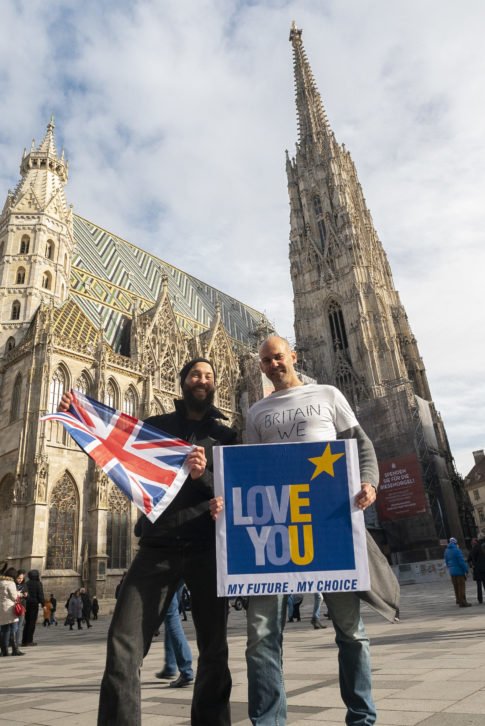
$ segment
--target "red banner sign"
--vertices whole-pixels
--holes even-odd
[[[378,514],[381,521],[389,521],[421,514],[427,511],[427,505],[419,461],[415,454],[409,454],[405,456],[379,462],[380,478],[380,485],[378,490],[377,503]]]

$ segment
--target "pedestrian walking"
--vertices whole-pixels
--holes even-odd
[[[96,595],[93,595],[91,606],[92,616],[93,616],[93,620],[97,620],[98,618],[99,607],[99,603],[97,598]]]
[[[473,577],[476,582],[477,590],[477,599],[480,604],[483,604],[483,587],[485,587],[485,538],[481,537],[480,539],[476,540],[470,554],[473,571]]]
[[[18,599],[23,606],[23,612],[20,613],[18,617],[18,621],[14,622],[14,626],[11,645],[18,651],[19,649],[22,633],[25,621],[25,609],[27,594],[27,585],[25,577],[26,573],[25,569],[18,569],[15,581]]]
[[[50,599],[49,599],[44,602],[43,609],[43,626],[45,627],[50,626],[51,622],[52,606]]]
[[[170,687],[177,688],[187,687],[193,683],[194,677],[192,662],[192,653],[181,623],[180,611],[180,602],[182,595],[183,583],[173,597],[166,614],[164,622],[165,636],[164,640],[165,644],[165,661],[164,668],[156,674],[156,677],[165,680],[171,680]],[[179,674],[176,679],[177,671]]]
[[[92,604],[89,594],[85,588],[80,588],[80,594],[82,602],[82,617],[86,624],[88,629],[92,627],[90,621]]]
[[[27,593],[25,606],[26,608],[24,629],[23,627],[22,644],[24,647],[37,645],[33,639],[38,616],[39,607],[43,607],[45,599],[42,583],[40,579],[39,571],[34,569],[29,571],[27,577]]]
[[[469,570],[468,565],[459,546],[456,538],[450,537],[448,546],[445,551],[444,559],[451,578],[455,596],[456,604],[462,607],[469,607],[472,605],[466,601],[466,576]]]
[[[83,604],[80,591],[78,588],[70,597],[68,603],[68,623],[71,631],[73,630],[74,624],[77,620],[77,629],[82,630]]]
[[[18,622],[18,615],[15,611],[15,607],[19,600],[15,580],[17,572],[14,568],[8,567],[5,562],[0,570],[2,573],[0,576],[0,647],[2,656],[9,656],[8,650],[9,644],[12,644],[12,655],[24,655],[18,649],[15,643],[14,632],[14,624]]]
[[[51,624],[55,624],[57,626],[58,623],[56,617],[57,604],[57,600],[54,595],[55,594],[50,594],[50,600],[52,608],[51,611],[51,617],[50,622]]]
[[[323,595],[319,592],[314,593],[313,609],[311,623],[314,629],[325,629],[327,626],[322,623],[320,619],[321,607],[323,600]]]

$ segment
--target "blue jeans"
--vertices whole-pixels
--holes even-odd
[[[376,710],[371,691],[371,678],[370,645],[360,613],[360,598],[354,593],[345,593],[323,595],[336,633],[335,641],[338,647],[339,674],[340,690],[342,699],[347,708],[346,726],[373,726],[376,721]]]
[[[282,668],[282,638],[286,608],[286,598],[282,596],[250,597],[247,614],[248,644],[247,652],[249,717],[254,726],[283,726],[286,722],[286,704]],[[360,600],[355,593],[336,593],[324,596],[334,626],[339,653],[339,676],[341,696],[347,708],[346,726],[374,726],[376,719],[376,711],[371,692],[371,675],[369,643],[360,614]]]
[[[164,622],[165,628],[165,660],[164,671],[167,673],[176,674],[177,670],[188,679],[193,679],[192,658],[191,650],[186,638],[181,622],[179,611],[179,606],[183,585],[181,585],[173,597],[166,613]]]
[[[286,619],[287,605],[287,596],[254,596],[249,598],[247,612],[247,647],[246,654],[248,677],[248,710],[251,723],[255,726],[285,726],[287,710],[282,665],[282,651],[283,631]]]
[[[312,616],[312,622],[320,619],[320,615],[321,605],[323,598],[323,596],[319,593],[315,593],[314,596],[314,600]]]

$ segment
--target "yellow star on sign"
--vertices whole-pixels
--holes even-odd
[[[344,453],[332,454],[330,444],[328,443],[322,455],[318,457],[308,459],[316,467],[311,479],[312,480],[322,473],[326,473],[333,477],[335,476],[334,469],[334,463],[339,459],[344,456]]]

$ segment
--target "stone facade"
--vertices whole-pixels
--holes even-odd
[[[465,486],[473,506],[473,513],[477,530],[480,532],[481,536],[485,536],[485,453],[483,449],[473,452],[475,463],[473,467],[465,478]]]
[[[302,31],[293,25],[290,35],[293,51],[299,139],[293,159],[287,154],[286,165],[290,203],[290,264],[294,295],[295,331],[297,351],[309,374],[321,382],[331,383],[341,389],[357,411],[361,423],[373,440],[381,463],[402,455],[416,455],[420,464],[427,502],[426,511],[394,521],[378,523],[374,512],[374,523],[384,544],[396,563],[440,557],[440,543],[452,534],[462,541],[473,534],[468,500],[455,470],[443,423],[433,404],[423,361],[405,311],[394,285],[387,257],[376,231],[350,154],[336,139],[327,119],[302,42]]]
[[[251,381],[250,392],[242,370],[253,357],[258,338],[271,328],[262,314],[74,214],[64,195],[69,170],[63,154],[57,155],[52,120],[41,144],[24,153],[20,167],[21,179],[14,192],[9,192],[0,220],[0,559],[8,559],[14,566],[40,569],[47,592],[67,593],[83,583],[100,597],[111,596],[122,572],[131,560],[137,543],[132,534],[138,511],[95,465],[78,449],[59,423],[39,421],[41,415],[55,410],[63,391],[73,387],[139,418],[173,410],[173,399],[180,396],[178,371],[189,358],[202,355],[215,363],[218,386],[215,402],[233,425],[241,426],[239,400],[252,401],[261,396],[260,376]]]

